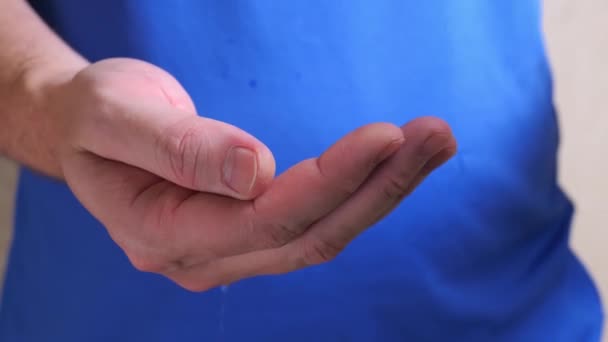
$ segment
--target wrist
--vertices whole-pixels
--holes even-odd
[[[65,124],[64,112],[55,104],[60,93],[78,72],[88,65],[86,61],[75,54],[70,63],[51,63],[41,60],[32,60],[25,62],[17,69],[8,89],[7,107],[9,111],[4,116],[8,121],[7,127],[12,130],[14,134],[9,134],[9,141],[0,144],[7,149],[6,154],[21,163],[45,174],[57,178],[63,178],[58,154],[63,142],[63,128]]]

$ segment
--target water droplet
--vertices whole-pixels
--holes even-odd
[[[221,294],[219,317],[219,336],[222,341],[224,339],[223,338],[225,330],[225,325],[224,320],[225,322],[226,304],[226,300],[227,294],[229,290],[229,285],[224,285],[220,287],[220,290]]]

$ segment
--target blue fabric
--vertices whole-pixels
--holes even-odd
[[[23,169],[19,188],[15,232],[0,315],[0,341],[7,341],[547,341],[599,341],[602,313],[595,287],[567,244],[573,208],[556,183],[557,127],[553,109],[551,81],[540,33],[540,4],[535,0],[434,0],[307,0],[162,1],[144,0],[42,0],[34,3],[41,14],[67,42],[92,61],[115,56],[128,56],[147,60],[168,70],[184,84],[202,114],[237,125],[263,140],[273,150],[280,170],[319,153],[345,133],[368,122],[385,121],[401,124],[419,115],[434,114],[450,122],[461,147],[456,157],[429,178],[399,209],[360,237],[334,262],[282,276],[254,278],[204,293],[188,293],[160,276],[136,272],[108,236],[103,227],[82,208],[66,186]]]

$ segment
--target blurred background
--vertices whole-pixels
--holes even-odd
[[[605,228],[608,218],[608,138],[608,0],[546,0],[544,25],[548,50],[554,72],[556,99],[562,132],[562,143],[560,153],[560,177],[562,185],[574,200],[577,208],[572,245],[592,273],[608,307],[608,232]],[[0,159],[0,280],[4,270],[5,258],[11,235],[11,223],[16,175],[15,167],[10,162]]]
[[[561,129],[562,139],[560,154],[560,181],[567,192],[574,201],[577,209],[571,243],[577,253],[591,272],[600,290],[606,310],[608,309],[608,232],[606,228],[608,221],[608,141],[608,0],[545,0],[545,20],[544,24],[547,46],[554,74],[556,102]],[[604,333],[604,341],[608,341],[608,333]]]

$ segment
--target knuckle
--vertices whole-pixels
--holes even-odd
[[[89,88],[93,99],[98,103],[106,103],[113,99],[117,97],[116,86],[109,82],[103,79],[99,79],[101,80],[90,81]]]
[[[153,235],[158,237],[159,242],[165,243],[169,243],[173,242],[174,235],[168,233],[174,232],[173,228],[176,217],[176,211],[182,203],[184,195],[179,193],[186,192],[181,189],[168,185],[166,189],[160,194],[155,204],[151,209],[150,212],[151,221],[149,222]]]
[[[303,253],[303,260],[305,265],[316,265],[329,262],[339,255],[339,254],[346,246],[342,244],[335,244],[335,243],[320,239],[316,239],[313,241],[305,245]]]
[[[114,84],[105,80],[86,75],[84,76],[76,76],[70,86],[79,96],[71,98],[69,102],[64,103],[61,109],[66,115],[65,122],[68,138],[72,140],[77,144],[94,145],[88,141],[91,141],[91,136],[98,136],[98,132],[105,132],[124,116],[124,112],[119,108],[120,98]],[[84,146],[90,149],[91,146]],[[87,115],[82,115],[85,111]]]
[[[73,81],[76,87],[82,89],[86,89],[87,93],[89,96],[88,100],[93,101],[94,105],[104,104],[110,102],[109,100],[118,99],[120,98],[120,90],[118,89],[116,81],[106,75],[100,74],[90,70],[87,70],[76,75]]]
[[[172,126],[162,133],[158,139],[157,158],[162,170],[178,182],[188,186],[195,187],[201,170],[198,170],[198,166],[207,164],[208,157],[205,130],[199,125],[192,125],[190,120],[186,120],[188,124],[182,121]]]
[[[382,192],[386,199],[392,201],[401,199],[408,195],[412,190],[412,188],[409,182],[401,180],[401,176],[400,178],[392,176],[387,178],[386,182],[382,188]]]
[[[144,210],[137,223],[136,235],[141,244],[152,250],[161,251],[165,250],[168,246],[180,246],[178,232],[176,228],[176,213],[182,203],[189,194],[188,190],[174,186],[168,182],[163,182],[148,190],[140,196],[154,197],[154,202],[140,208]],[[134,206],[141,205],[136,202]]]
[[[291,225],[279,222],[275,222],[266,226],[265,230],[268,235],[270,247],[279,247],[283,246],[294,239],[301,235],[302,231],[300,228],[295,225]]]

